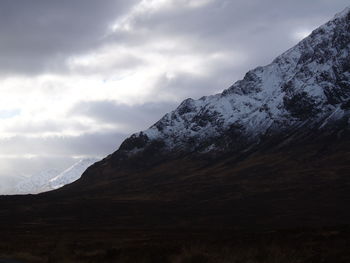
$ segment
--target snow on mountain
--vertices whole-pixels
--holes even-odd
[[[330,121],[335,121],[348,116],[350,108],[350,8],[347,8],[332,20],[315,30],[310,35],[288,51],[278,57],[269,65],[262,67],[258,67],[248,72],[243,79],[238,81],[228,89],[219,94],[203,97],[198,100],[188,99],[182,102],[177,109],[167,114],[159,121],[147,130],[133,135],[121,145],[120,150],[132,155],[151,145],[156,143],[161,150],[170,151],[190,151],[205,152],[225,148],[225,143],[218,145],[219,138],[229,132],[231,141],[235,137],[258,142],[262,136],[290,129],[294,127],[325,128]]]
[[[0,189],[1,190],[0,194],[12,195],[17,194],[36,194],[52,190],[57,189],[65,185],[73,182],[80,178],[83,172],[91,165],[100,160],[95,158],[87,158],[79,161],[72,166],[62,172],[58,170],[54,169],[47,170],[26,178],[22,179],[17,183],[5,189]]]
[[[14,174],[10,176],[6,176],[2,175],[0,177],[1,181],[0,190],[0,195],[7,195],[13,193],[13,189],[15,189],[17,184],[22,181],[27,179],[26,178],[26,177],[20,175]]]
[[[64,185],[69,184],[79,179],[85,170],[94,163],[100,160],[98,159],[93,158],[89,158],[87,159],[83,159],[76,163],[72,166],[53,178],[49,181],[49,185],[51,189],[57,189],[64,186]]]
[[[9,194],[34,194],[51,190],[49,186],[48,185],[49,180],[58,175],[59,171],[55,169],[51,169],[49,170],[43,171],[39,173],[32,176],[26,178],[18,183],[15,187]]]

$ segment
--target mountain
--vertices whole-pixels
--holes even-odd
[[[73,182],[79,179],[85,170],[90,166],[96,162],[100,160],[99,159],[93,158],[84,158],[86,159],[82,159],[73,165],[69,168],[60,173],[56,176],[50,179],[48,183],[50,190],[57,189]]]
[[[15,185],[13,189],[8,192],[8,194],[36,194],[38,193],[47,191],[52,190],[49,185],[49,181],[60,173],[60,171],[55,169],[48,169],[50,170],[46,170],[39,173],[23,179]]]
[[[228,89],[219,94],[202,98],[198,100],[186,99],[176,110],[167,114],[159,121],[146,131],[135,134],[124,142],[119,150],[130,156],[138,154],[147,148],[154,147],[163,152],[191,152],[204,153],[243,149],[261,141],[268,137],[298,129],[326,129],[336,121],[343,119],[347,119],[350,107],[349,54],[349,9],[346,9],[331,21],[312,32],[312,34],[294,47],[275,59],[272,63],[264,67],[258,67],[248,72],[243,79],[237,82]]]
[[[93,158],[86,158],[80,160],[76,163],[62,172],[56,169],[51,169],[43,171],[37,174],[33,175],[29,177],[24,177],[16,181],[20,181],[11,185],[1,192],[1,194],[11,195],[22,194],[20,195],[29,194],[36,194],[53,190],[61,187],[67,184],[69,184],[79,179],[85,170],[95,162],[99,161],[99,159]]]
[[[9,176],[7,176],[1,175],[0,178],[1,182],[2,182],[0,186],[0,195],[7,195],[13,193],[16,188],[16,185],[21,181],[25,180],[27,178],[25,177],[17,174],[13,174]]]
[[[339,144],[345,148],[349,136],[350,90],[350,8],[347,8],[332,20],[313,31],[310,35],[295,46],[275,59],[271,64],[249,71],[242,80],[238,81],[222,93],[202,98],[198,100],[188,99],[181,103],[179,107],[166,115],[147,130],[134,134],[123,142],[118,150],[86,171],[82,179],[66,189],[74,189],[79,192],[85,189],[98,189],[104,180],[113,182],[117,186],[113,191],[118,195],[126,191],[118,185],[124,185],[124,180],[129,180],[131,186],[139,185],[144,190],[159,182],[155,181],[142,185],[149,178],[138,174],[139,183],[133,182],[131,174],[159,169],[170,162],[198,163],[207,165],[217,163],[226,158],[232,159],[232,167],[237,167],[236,163],[259,154],[263,151],[291,151],[297,147],[304,147],[308,144],[324,145],[324,152],[331,151],[324,144]],[[167,184],[171,185],[172,177],[166,174],[173,172],[170,170],[156,180],[165,181],[170,180]],[[180,171],[183,165],[173,167]]]
[[[297,229],[330,227],[349,225],[350,217],[350,97],[350,8],[347,8],[298,44],[278,57],[269,65],[249,71],[243,78],[221,93],[196,100],[187,99],[147,130],[134,134],[123,142],[117,151],[89,167],[80,179],[57,190],[33,196],[0,197],[0,230],[4,240],[19,240],[45,240],[47,247],[28,247],[29,251],[59,249],[63,239],[79,251],[84,247],[89,250],[92,240],[97,240],[110,248],[110,242],[115,242],[121,246],[139,246],[157,241],[163,245],[173,241],[181,244],[192,238],[211,240],[213,236],[221,240],[231,240],[240,233],[272,233],[280,229]],[[332,242],[332,233],[319,236],[325,249],[319,249],[320,253],[337,246]],[[312,246],[312,238],[307,237],[303,242],[309,242],[306,247]],[[336,262],[317,260],[311,262]]]
[[[88,168],[80,180],[53,193],[58,196],[87,196],[101,200],[123,200],[136,206],[146,223],[144,216],[155,209],[146,206],[155,202],[169,218],[182,225],[210,225],[214,217],[222,226],[236,221],[240,227],[244,225],[255,226],[258,218],[261,226],[290,226],[332,224],[350,222],[350,213],[343,209],[350,200],[350,183],[348,175],[350,171],[350,119],[350,8],[346,8],[332,20],[315,30],[297,45],[276,58],[271,64],[249,71],[243,78],[221,93],[196,100],[187,99],[147,130],[134,134],[123,142],[117,151]],[[164,214],[162,224],[168,224]],[[169,203],[175,206],[169,211]],[[107,213],[111,219],[116,217]]]

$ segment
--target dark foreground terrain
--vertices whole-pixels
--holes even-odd
[[[0,239],[1,257],[20,260],[20,262],[131,262],[194,263],[211,262],[215,263],[228,262],[264,262],[269,263],[273,262],[290,263],[303,262],[312,263],[327,262],[331,263],[344,262],[350,262],[349,248],[350,244],[350,229],[346,227],[338,227],[336,228],[310,229],[298,229],[286,231],[278,231],[258,233],[241,233],[217,231],[210,234],[206,231],[202,232],[190,232],[179,229],[162,231],[144,230],[123,230],[110,228],[104,230],[98,229],[94,232],[84,229],[74,231],[66,230],[54,231],[50,229],[38,229],[33,232],[8,232]],[[0,261],[0,262],[13,263],[10,261]]]
[[[0,258],[22,259],[26,262],[333,262],[350,262],[350,234],[349,230],[350,216],[350,137],[346,131],[319,136],[293,135],[293,145],[287,144],[288,138],[278,138],[243,153],[232,153],[218,157],[189,155],[163,160],[159,163],[152,163],[148,157],[151,153],[138,156],[122,165],[114,164],[111,156],[89,168],[80,180],[59,190],[34,196],[0,197],[0,226]]]

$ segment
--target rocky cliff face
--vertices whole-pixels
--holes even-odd
[[[319,130],[331,128],[331,123],[342,120],[347,126],[349,117],[350,101],[350,8],[347,8],[332,20],[314,31],[297,45],[278,57],[270,65],[255,68],[247,73],[244,78],[219,94],[198,99],[200,100],[187,99],[175,110],[169,113],[147,130],[133,135],[124,142],[115,156],[119,158],[122,151],[124,158],[139,154],[150,149],[165,153],[213,153],[244,149],[253,144],[261,142],[264,138],[283,133],[287,133],[296,128],[300,130]]]

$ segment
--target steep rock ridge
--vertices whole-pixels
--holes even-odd
[[[236,149],[243,149],[253,143],[258,143],[264,136],[289,131],[296,127],[307,129],[325,129],[329,123],[342,119],[347,123],[347,118],[350,108],[350,8],[347,8],[326,24],[313,31],[311,35],[264,67],[258,67],[248,72],[242,80],[238,81],[228,89],[219,94],[200,98],[199,100],[187,99],[175,110],[167,114],[159,121],[147,130],[133,135],[122,144],[119,150],[114,156],[120,159],[123,152],[124,158],[143,152],[149,148],[153,148],[152,152],[190,152],[194,151],[203,153]]]

